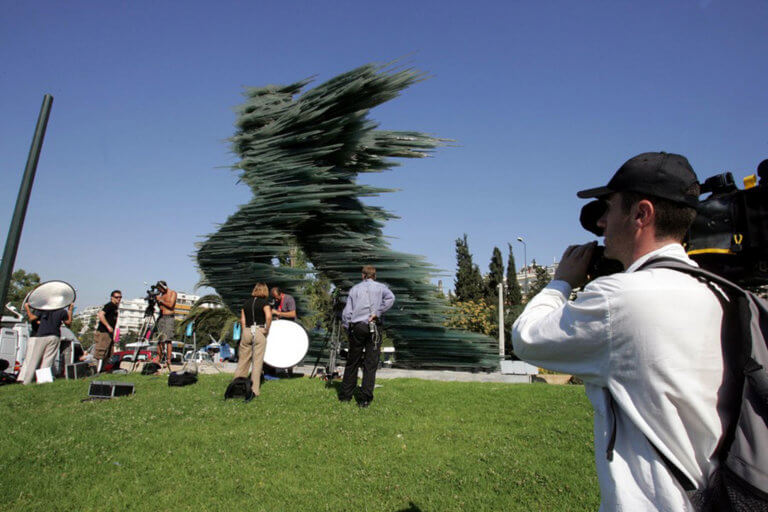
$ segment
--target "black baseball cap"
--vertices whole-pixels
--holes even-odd
[[[696,208],[699,202],[698,195],[690,194],[689,190],[691,186],[698,183],[697,177],[689,162],[684,156],[676,154],[663,152],[649,152],[640,154],[630,159],[619,168],[606,186],[579,191],[576,195],[581,198],[602,198],[615,192],[632,192],[644,194],[664,199],[690,207]]]

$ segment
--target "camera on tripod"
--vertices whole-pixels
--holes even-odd
[[[144,299],[147,303],[147,307],[145,313],[146,314],[150,312],[154,313],[155,307],[157,303],[157,297],[162,293],[159,288],[158,284],[154,284],[147,290]]]
[[[156,302],[156,300],[157,296],[161,294],[160,290],[159,290],[157,285],[153,285],[146,291],[146,295],[144,299],[145,300],[149,302]]]
[[[768,284],[768,158],[758,165],[757,172],[744,178],[744,189],[739,189],[731,172],[725,172],[707,178],[701,185],[701,194],[710,194],[698,204],[696,217],[683,242],[689,256],[703,268],[720,275],[745,287],[758,287]],[[582,207],[580,221],[583,228],[602,237],[602,229],[595,224],[605,211],[605,201],[595,200]],[[588,273],[590,279],[621,271],[621,263],[603,258],[603,247],[599,246],[595,249]]]

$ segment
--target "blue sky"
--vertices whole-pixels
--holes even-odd
[[[662,150],[686,154],[701,179],[729,169],[740,180],[768,155],[767,1],[441,2],[426,2],[70,1],[3,2],[0,23],[0,238],[4,242],[43,95],[50,92],[55,99],[15,265],[50,279],[64,279],[77,287],[80,307],[105,302],[111,288],[121,288],[128,297],[143,295],[143,282],[164,279],[176,290],[192,292],[199,277],[192,259],[194,244],[250,197],[228,166],[235,162],[228,145],[243,87],[292,82],[316,74],[318,82],[362,64],[399,59],[431,76],[370,114],[385,129],[418,130],[455,140],[457,145],[438,150],[433,158],[405,162],[391,172],[364,178],[369,183],[402,189],[372,200],[402,217],[385,228],[394,249],[422,255],[446,272],[445,283],[452,283],[455,266],[454,240],[466,232],[475,261],[486,272],[493,247],[513,242],[518,266],[524,261],[519,235],[527,241],[527,258],[546,264],[559,258],[566,245],[592,239],[579,225],[577,190],[604,184],[625,159],[643,151]]]

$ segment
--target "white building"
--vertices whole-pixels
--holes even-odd
[[[519,272],[516,274],[516,278],[524,296],[525,296],[530,288],[536,280],[536,266],[535,262],[528,266],[521,268]],[[555,272],[558,266],[558,262],[554,261],[551,265],[545,267],[545,268],[550,279],[554,279]]]
[[[137,298],[121,301],[118,313],[118,327],[123,334],[130,331],[135,332],[139,332],[141,328],[144,317],[145,311],[148,305],[147,301],[142,298]]]
[[[74,319],[81,319],[83,327],[84,332],[88,327],[93,318],[97,315],[102,306],[89,306],[78,312],[74,315]]]
[[[142,298],[135,298],[121,301],[118,312],[118,327],[123,334],[130,332],[140,332],[143,322],[148,302]],[[200,297],[197,295],[181,292],[177,292],[177,301],[175,311],[175,320],[182,320],[186,317],[192,306]],[[81,318],[85,329],[90,323],[93,318],[97,316],[103,305],[90,306],[75,314],[75,318]],[[157,314],[158,309],[156,306],[154,314]],[[211,304],[206,307],[213,307]]]
[[[137,299],[125,300],[121,302],[119,310],[118,325],[122,333],[130,331],[135,332],[140,332],[145,318],[145,314],[148,304],[146,300],[142,298]],[[182,320],[186,317],[192,306],[200,297],[197,295],[181,292],[177,292],[177,299],[175,311],[175,320]],[[159,310],[156,305],[154,313],[156,315]]]
[[[142,326],[147,306],[147,301],[142,298],[135,298],[121,301],[118,312],[118,327],[122,333],[133,332],[139,332]],[[178,292],[175,313],[176,320],[183,320],[189,312],[192,306],[200,297],[197,295]],[[81,318],[83,322],[84,327],[87,327],[91,321],[103,307],[103,305],[86,307],[75,315],[75,318]],[[155,316],[158,310],[156,306],[155,311]]]

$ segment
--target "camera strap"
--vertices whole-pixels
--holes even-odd
[[[254,341],[256,333],[256,329],[255,312],[255,307],[256,297],[252,297],[252,323],[250,327],[250,329],[252,337],[252,342]]]
[[[369,283],[367,287],[367,294],[369,302],[368,306],[369,312],[369,319],[373,314],[373,301],[371,295],[371,284]]]

